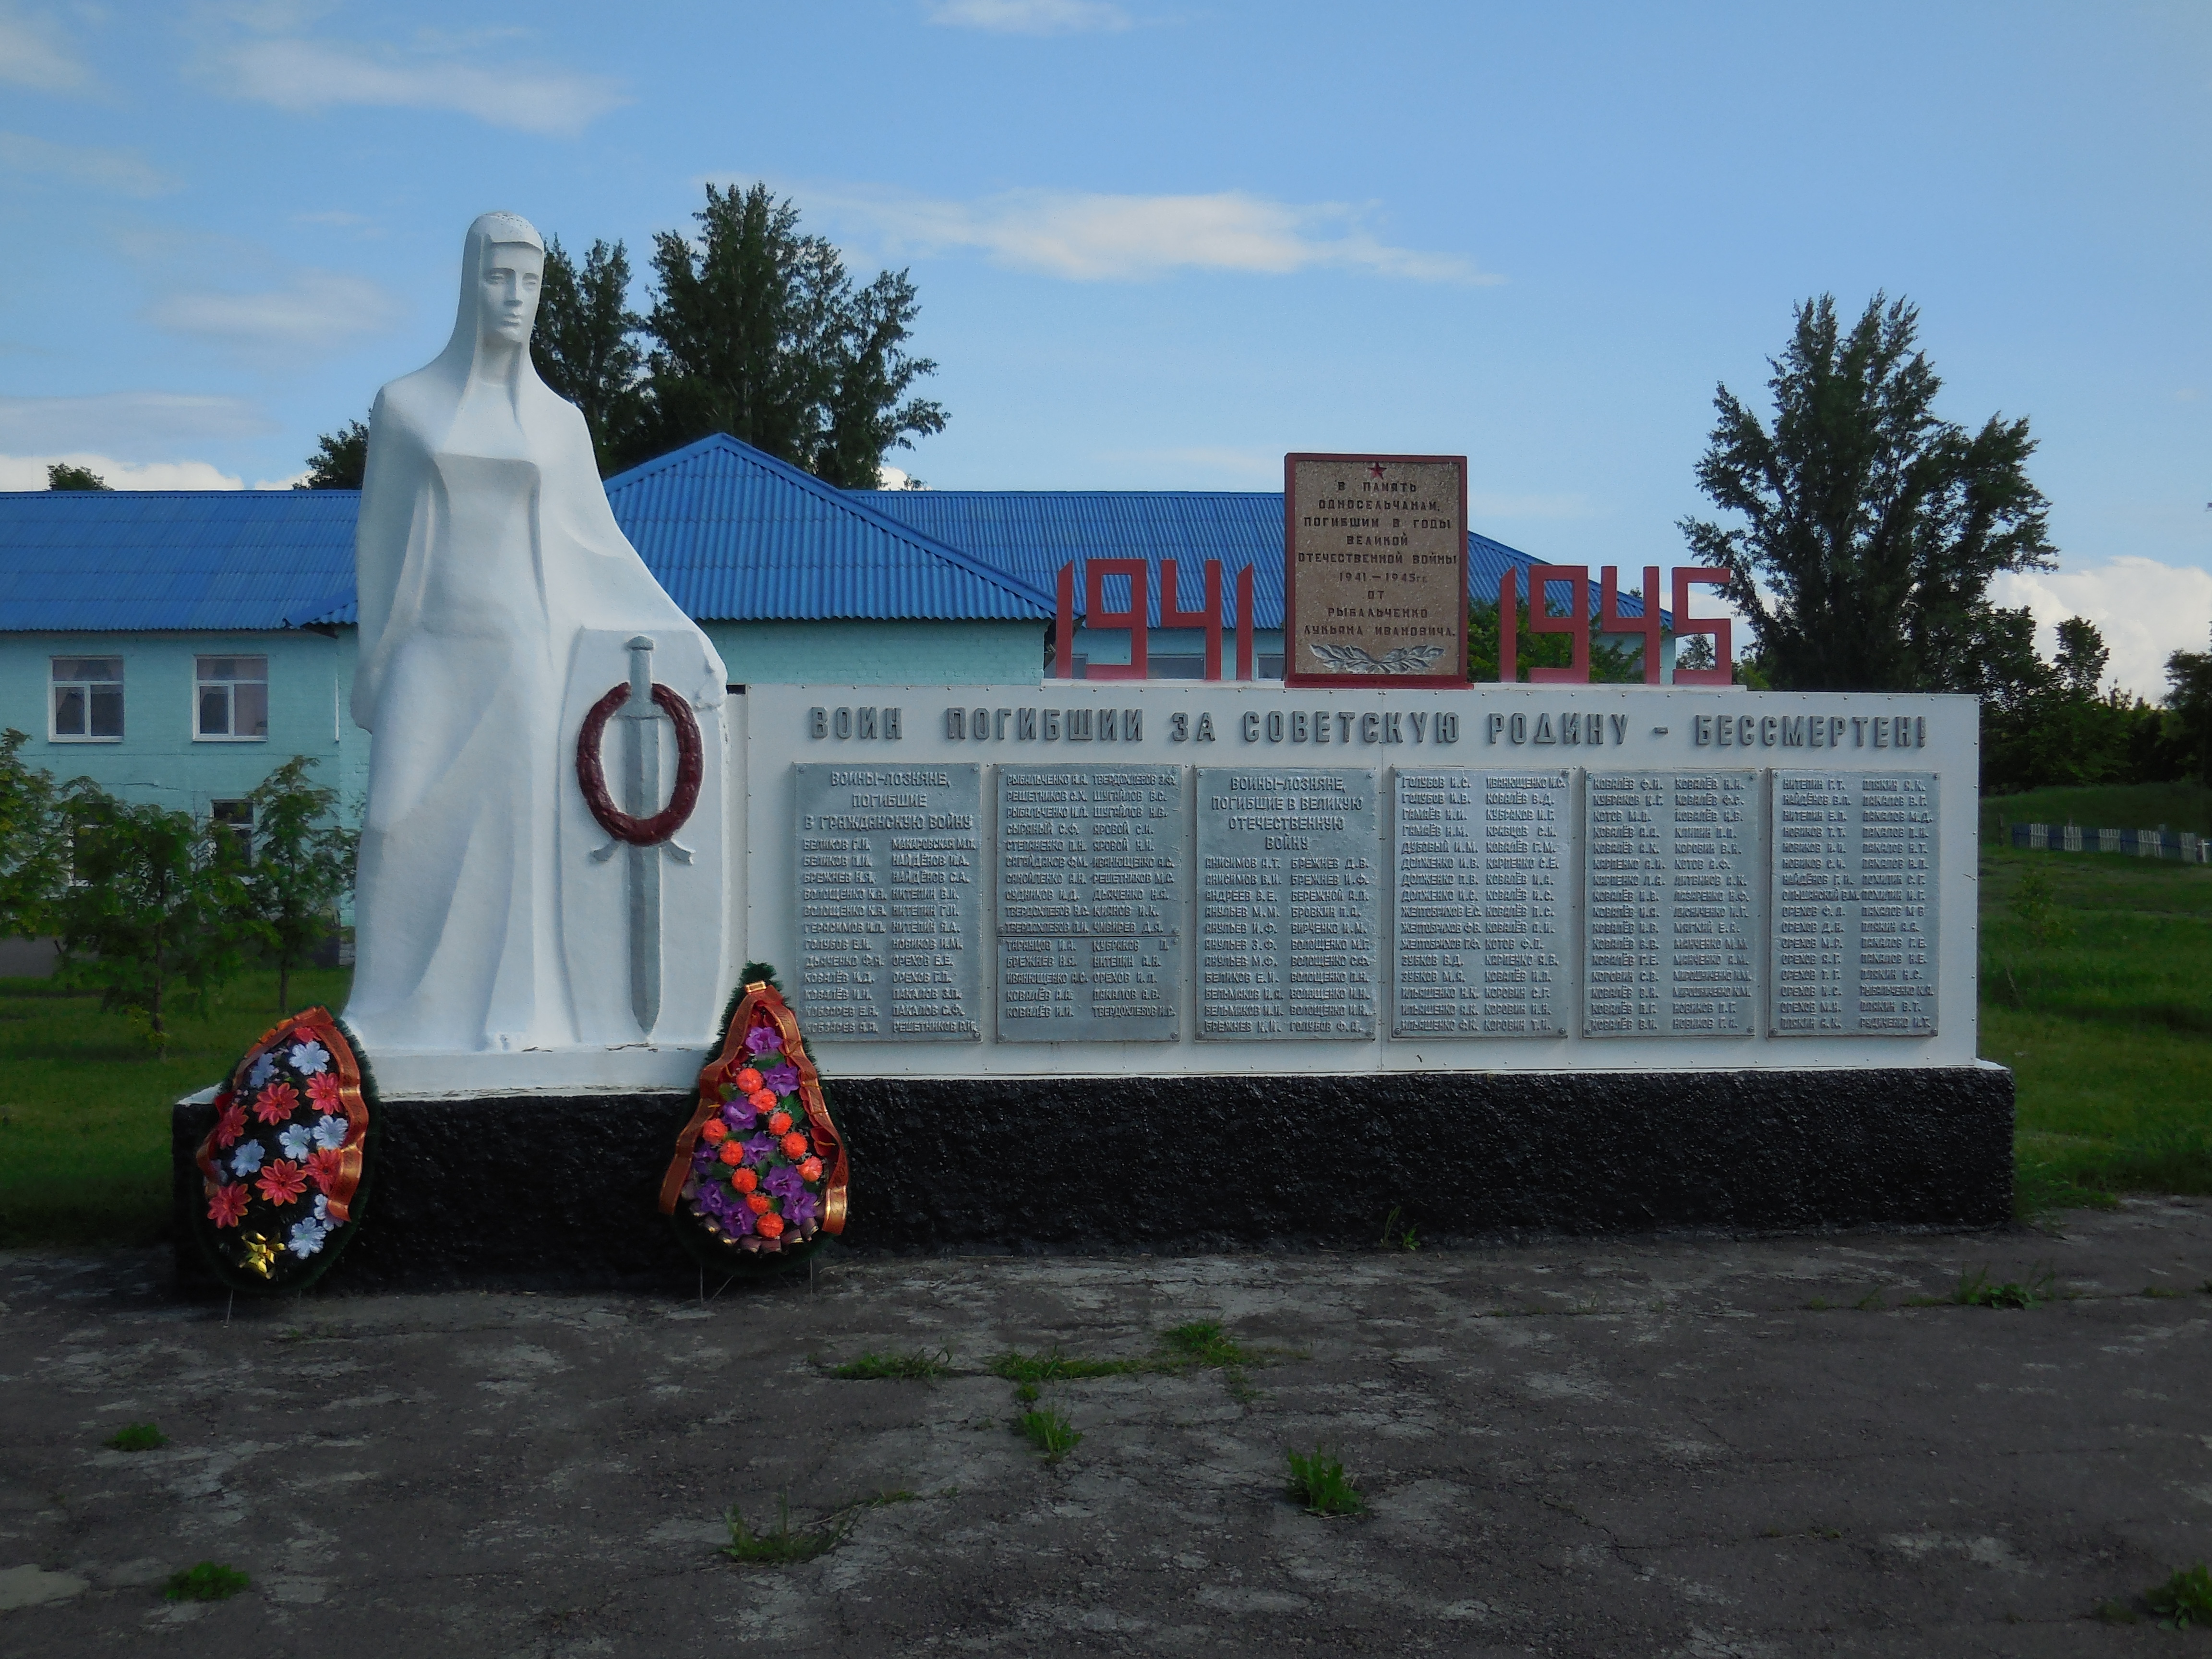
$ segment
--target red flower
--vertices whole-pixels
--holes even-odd
[[[742,1194],[750,1194],[756,1190],[758,1183],[758,1177],[755,1170],[748,1167],[740,1167],[730,1176],[730,1183],[733,1189]]]
[[[307,1165],[308,1176],[318,1190],[326,1196],[330,1195],[342,1177],[343,1170],[344,1153],[343,1148],[324,1148],[312,1153]]]
[[[755,1227],[759,1236],[765,1239],[773,1240],[779,1238],[786,1225],[780,1215],[762,1214],[756,1219]]]
[[[738,1071],[732,1080],[738,1090],[749,1096],[763,1086],[763,1074],[755,1067],[748,1066]]]
[[[773,1091],[763,1087],[754,1091],[748,1097],[752,1106],[761,1110],[771,1110],[776,1106],[777,1098]]]
[[[718,1117],[708,1121],[701,1128],[701,1134],[709,1144],[719,1144],[726,1139],[729,1132],[726,1123]]]
[[[316,1108],[327,1114],[335,1115],[343,1114],[340,1082],[333,1073],[325,1072],[309,1078],[307,1085],[309,1099]]]
[[[746,1205],[756,1216],[765,1216],[771,1210],[771,1201],[766,1194],[755,1191],[746,1197]]]
[[[286,1206],[303,1195],[307,1182],[307,1170],[301,1164],[280,1159],[264,1169],[256,1184],[264,1197],[275,1204]]]
[[[796,1160],[805,1158],[808,1152],[807,1138],[804,1133],[794,1131],[783,1136],[780,1143],[781,1149],[787,1158]]]
[[[734,1139],[725,1139],[718,1155],[722,1163],[734,1166],[743,1162],[744,1155],[742,1145]]]
[[[790,1113],[778,1110],[769,1118],[769,1128],[772,1133],[781,1136],[791,1128],[793,1120]]]
[[[299,1103],[299,1092],[288,1082],[278,1080],[267,1085],[256,1097],[253,1109],[256,1115],[264,1123],[273,1125],[283,1122],[290,1117]]]
[[[823,1165],[819,1158],[809,1156],[799,1166],[800,1175],[805,1181],[811,1182],[819,1180],[823,1173]]]
[[[210,1197],[208,1216],[218,1228],[235,1226],[246,1211],[250,1195],[244,1182],[233,1182],[218,1187]]]
[[[214,1129],[213,1144],[219,1148],[228,1148],[240,1140],[245,1127],[246,1107],[234,1102],[222,1110]]]

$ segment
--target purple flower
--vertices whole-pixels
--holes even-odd
[[[731,1192],[723,1182],[702,1181],[698,1185],[696,1200],[699,1209],[710,1217],[720,1217],[726,1213],[731,1204]]]
[[[787,1061],[763,1073],[763,1085],[780,1096],[789,1095],[798,1088],[799,1078],[797,1067]]]
[[[695,1170],[702,1174],[719,1161],[719,1152],[714,1146],[702,1139],[695,1148],[693,1158]]]
[[[746,1162],[757,1164],[771,1156],[776,1148],[776,1138],[770,1134],[760,1133],[744,1140],[743,1150]]]
[[[722,1119],[733,1128],[750,1127],[757,1115],[756,1110],[748,1101],[735,1100],[724,1106],[721,1112]]]
[[[795,1167],[785,1164],[769,1172],[762,1181],[762,1188],[772,1197],[781,1200],[787,1206],[799,1194],[805,1190],[805,1182]]]
[[[723,1216],[724,1231],[733,1237],[751,1234],[755,1230],[755,1218],[750,1207],[741,1201],[732,1201]]]
[[[764,1025],[754,1028],[746,1036],[744,1045],[749,1054],[756,1055],[780,1048],[780,1038],[773,1026]]]
[[[817,1201],[814,1194],[802,1188],[798,1192],[783,1200],[782,1213],[787,1227],[799,1228],[814,1220],[818,1213]]]

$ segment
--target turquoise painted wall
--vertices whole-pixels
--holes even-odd
[[[1048,622],[783,621],[780,622],[709,622],[700,624],[721,653],[732,684],[843,683],[856,684],[1016,684],[1036,680],[1042,676]]]
[[[368,738],[343,714],[343,699],[352,677],[356,648],[349,628],[333,637],[306,631],[217,633],[0,633],[0,724],[29,734],[22,757],[64,781],[82,775],[125,799],[206,814],[210,800],[242,797],[276,767],[297,754],[316,758],[315,781],[340,789],[349,819],[356,819],[366,782]],[[269,659],[269,735],[259,741],[206,741],[194,738],[195,658],[203,656],[262,655]],[[51,659],[56,656],[118,656],[124,662],[125,734],[119,741],[56,741],[51,735]]]

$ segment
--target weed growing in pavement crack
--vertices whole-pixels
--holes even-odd
[[[2024,1310],[2053,1298],[2056,1271],[2047,1266],[2039,1263],[2024,1285],[2011,1281],[1998,1283],[1990,1280],[1986,1266],[1962,1274],[1949,1299],[1957,1304],[1996,1309]]]
[[[2144,1599],[2151,1611],[2159,1615],[2161,1628],[2186,1629],[2193,1624],[2212,1626],[2212,1572],[2202,1560],[2189,1569],[2179,1571],[2146,1593]]]
[[[169,1443],[169,1438],[153,1422],[128,1424],[104,1442],[109,1448],[121,1451],[143,1451],[161,1449]]]
[[[1018,1421],[1018,1429],[1042,1455],[1047,1464],[1056,1464],[1070,1454],[1084,1437],[1066,1416],[1053,1408],[1048,1407],[1025,1412]]]
[[[1402,1206],[1394,1206],[1386,1217],[1378,1245],[1382,1249],[1416,1252],[1421,1248],[1416,1227],[1404,1220]]]
[[[204,1560],[188,1570],[181,1570],[170,1575],[163,1591],[165,1600],[208,1601],[225,1600],[250,1587],[249,1576],[228,1565]]]
[[[933,1355],[922,1349],[903,1353],[865,1352],[856,1359],[832,1367],[830,1376],[843,1380],[934,1380],[950,1370],[951,1355],[948,1348]]]
[[[736,1504],[726,1513],[732,1542],[720,1552],[730,1559],[750,1565],[793,1565],[814,1559],[842,1542],[867,1509],[917,1501],[916,1493],[902,1489],[879,1492],[836,1509],[810,1526],[792,1527],[787,1492],[778,1495],[778,1520],[774,1528],[755,1533]]]
[[[2143,1297],[2154,1299],[2173,1299],[2182,1297],[2184,1292],[2169,1287],[2154,1285],[2145,1285],[2142,1293]]]
[[[1309,1455],[1291,1449],[1285,1452],[1290,1471],[1289,1495],[1310,1513],[1326,1517],[1359,1515],[1366,1508],[1364,1500],[1346,1478],[1341,1460],[1330,1457],[1320,1448]]]
[[[1854,1304],[1855,1310],[1863,1311],[1879,1311],[1884,1310],[1883,1289],[1877,1285]]]

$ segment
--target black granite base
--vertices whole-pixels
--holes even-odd
[[[830,1100],[852,1155],[852,1218],[842,1243],[861,1250],[1150,1250],[1373,1245],[1391,1211],[1434,1243],[1523,1236],[1693,1230],[1755,1233],[1872,1226],[1995,1227],[2011,1215],[2014,1079],[2002,1068],[1674,1073],[1425,1073],[1377,1076],[836,1082]],[[364,1288],[691,1282],[696,1271],[655,1207],[657,1190],[692,1097],[672,1093],[388,1103],[380,1112],[372,1204],[331,1283]],[[198,1201],[189,1152],[212,1119],[210,1108],[178,1107],[174,1124],[179,1205]]]

